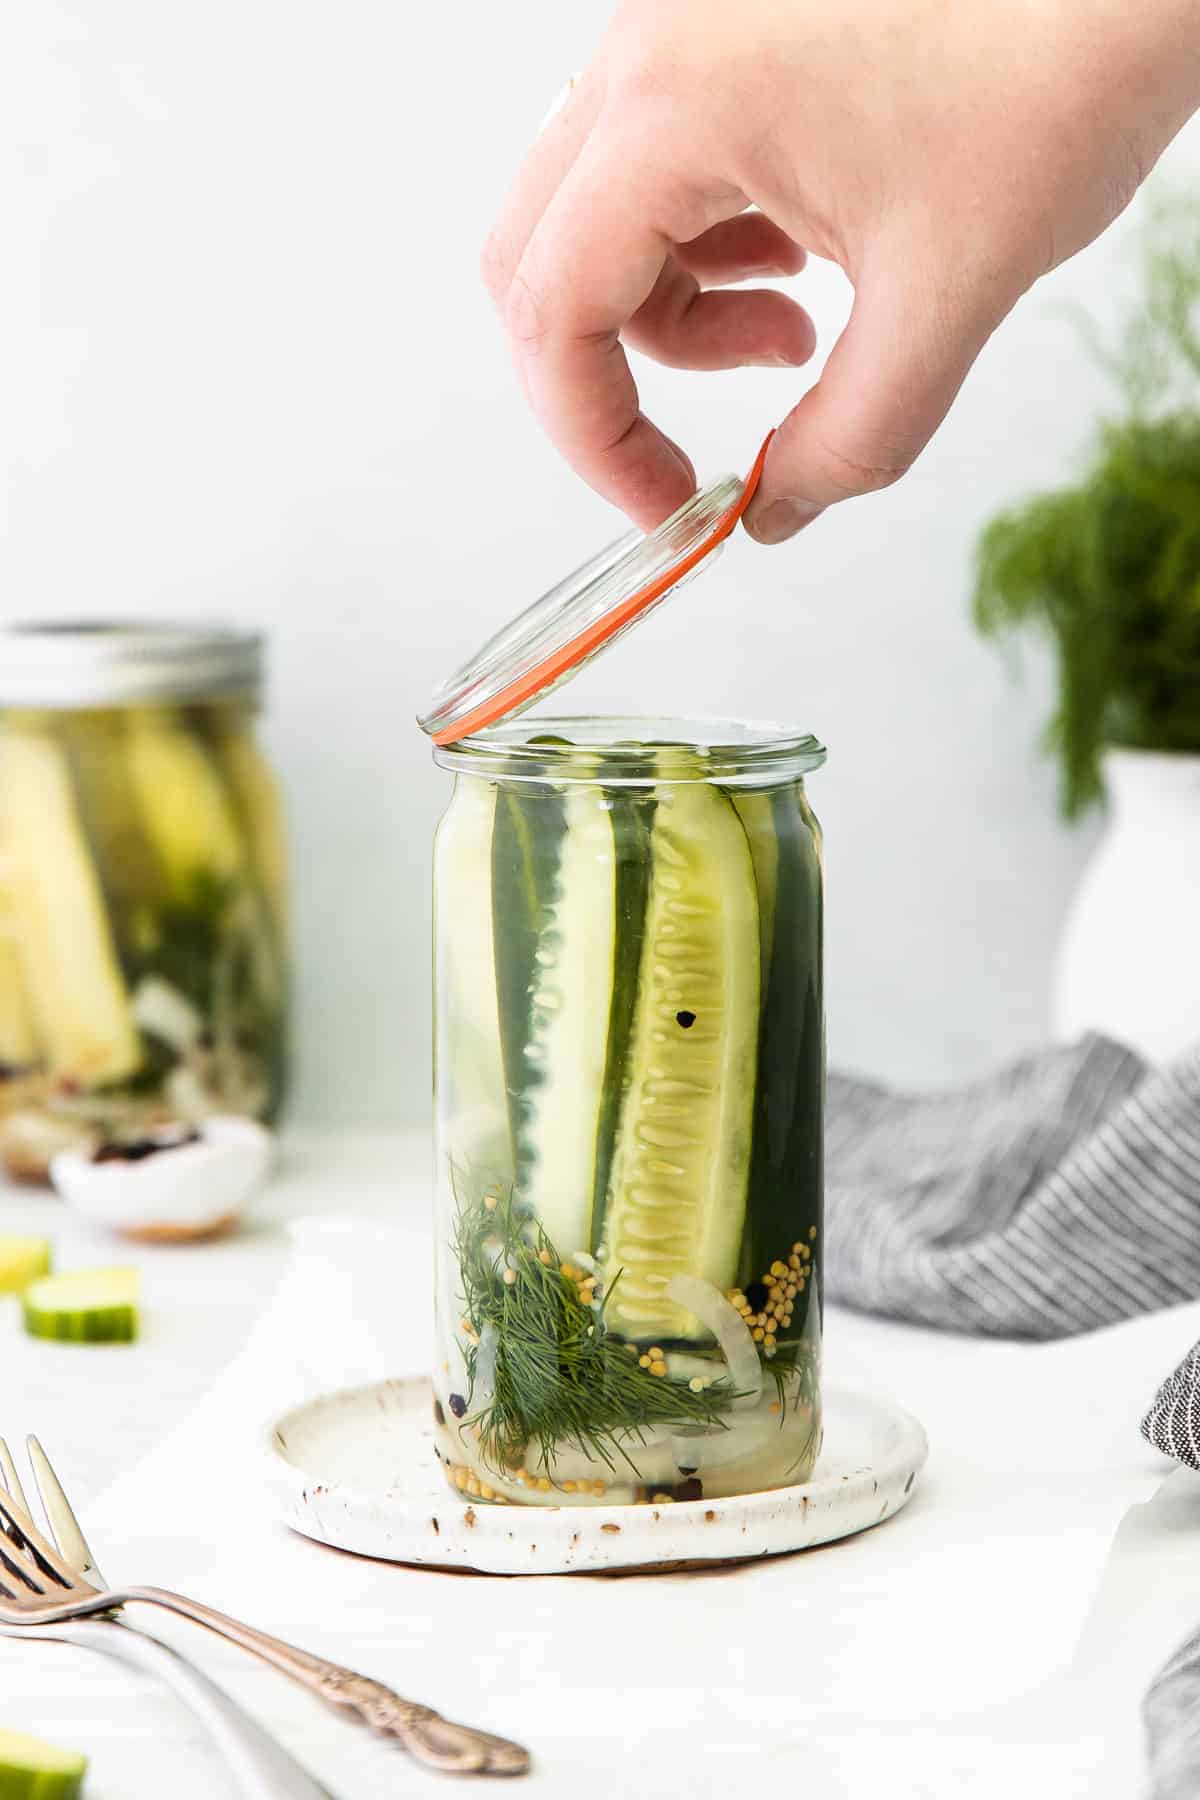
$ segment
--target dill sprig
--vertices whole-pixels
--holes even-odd
[[[524,1466],[534,1445],[547,1469],[562,1446],[572,1446],[613,1469],[619,1459],[638,1472],[628,1447],[644,1441],[647,1431],[724,1428],[731,1403],[742,1396],[726,1378],[696,1391],[686,1382],[641,1368],[636,1347],[609,1332],[604,1315],[619,1276],[609,1283],[598,1304],[589,1304],[545,1231],[509,1194],[501,1198],[493,1194],[459,1203],[454,1242],[462,1283],[462,1301],[472,1338],[465,1353],[469,1386],[464,1426],[476,1428],[482,1456],[497,1471]],[[482,1344],[489,1350],[481,1365]]]

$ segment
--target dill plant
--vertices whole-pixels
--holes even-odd
[[[1088,318],[1079,319],[1090,347],[1115,384],[1121,405],[1114,416],[1100,420],[1079,480],[1005,510],[987,525],[978,544],[973,602],[974,622],[988,638],[1035,634],[1049,639],[1057,656],[1060,697],[1045,738],[1060,767],[1062,811],[1071,820],[1103,798],[1102,757],[1105,747],[1200,754],[1200,199],[1163,193],[1149,201],[1145,234],[1142,300],[1114,347],[1105,344]]]

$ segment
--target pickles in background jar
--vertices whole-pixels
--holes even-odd
[[[4,634],[0,682],[0,1109],[0,1153],[19,1176],[42,1177],[51,1155],[67,1143],[132,1135],[171,1120],[195,1121],[222,1112],[272,1120],[282,1104],[286,1067],[287,980],[286,859],[282,813],[272,775],[254,739],[254,717],[260,682],[260,643],[248,634],[132,626],[21,628]]]

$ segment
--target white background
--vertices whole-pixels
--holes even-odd
[[[619,521],[558,463],[524,412],[476,274],[478,249],[509,175],[563,77],[585,60],[607,10],[600,0],[420,7],[397,0],[210,0],[201,8],[112,0],[99,7],[38,1],[7,20],[0,83],[0,591],[4,615],[219,615],[264,625],[272,635],[270,742],[288,790],[298,877],[300,1032],[297,1110],[312,1119],[421,1119],[427,1106],[428,843],[447,788],[412,721],[432,686],[480,635],[616,532]],[[972,1073],[1028,1046],[1045,1032],[1053,944],[1094,828],[1068,835],[1054,820],[1054,775],[1035,752],[1051,686],[1036,656],[1015,686],[996,652],[974,639],[966,615],[972,545],[982,519],[1025,489],[1068,478],[1105,389],[1060,310],[1073,300],[1114,321],[1135,277],[1133,230],[1127,222],[1030,296],[985,353],[936,445],[899,488],[826,517],[791,547],[766,552],[745,539],[574,690],[580,704],[782,717],[822,735],[832,758],[811,789],[828,834],[830,1054],[840,1063],[922,1086]],[[696,377],[644,368],[645,402],[707,474],[744,465],[801,380],[779,370]],[[816,267],[799,282],[827,346],[846,313],[847,289],[833,270]],[[1195,130],[1166,159],[1176,179],[1197,170]]]

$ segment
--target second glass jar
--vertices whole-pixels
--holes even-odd
[[[435,1414],[439,1455],[452,1486],[478,1500],[535,1504],[668,1503],[754,1491],[806,1480],[820,1447],[823,1034],[821,844],[803,781],[825,758],[815,740],[778,729],[661,720],[544,718],[518,721],[435,753],[456,781],[435,847],[437,1151]]]
[[[0,698],[0,1152],[11,1172],[43,1179],[54,1150],[79,1141],[135,1139],[170,1121],[197,1122],[217,1112],[273,1120],[284,1096],[287,992],[287,890],[283,823],[275,784],[256,737],[260,647],[254,635],[216,629],[97,624],[15,629],[4,636]]]

